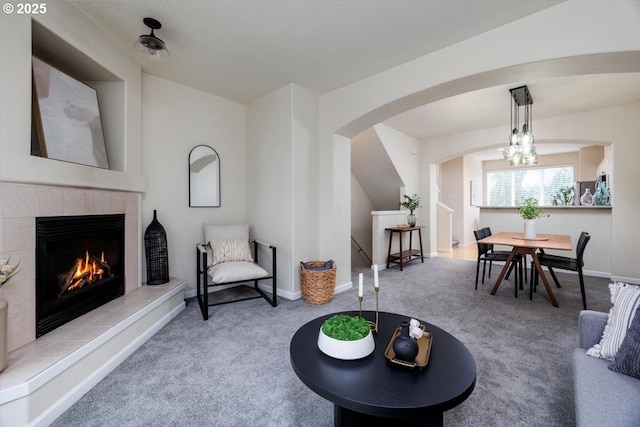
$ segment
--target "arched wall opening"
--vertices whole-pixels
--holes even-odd
[[[329,206],[348,207],[350,194],[341,193],[337,183],[348,178],[350,138],[367,128],[395,115],[421,105],[467,92],[499,85],[510,84],[515,85],[548,78],[587,74],[639,72],[638,51],[632,51],[578,56],[517,65],[479,73],[441,83],[412,93],[400,95],[396,98],[361,114],[330,132],[331,146],[333,191],[330,197],[335,201]],[[486,136],[471,139],[465,134],[452,135],[422,142],[420,153],[421,165],[419,188],[424,200],[430,200],[418,213],[423,218],[428,218],[429,229],[435,229],[436,165],[446,159],[500,145],[485,141],[503,141],[505,130],[501,127],[476,131]],[[607,127],[590,134],[591,125],[580,130],[576,123],[587,119],[581,117],[549,118],[549,132],[542,131],[536,135],[540,143],[544,141],[596,141],[610,145],[616,138]],[[350,225],[348,212],[338,212],[337,216],[330,212],[334,227],[329,233],[334,236],[329,246],[321,244],[322,250],[329,248],[336,258],[342,258],[342,266],[350,268],[348,251],[342,251],[341,246],[349,248]],[[436,245],[435,235],[427,230],[423,237],[428,253],[434,253]],[[592,123],[601,123],[607,119],[599,118]],[[345,274],[341,280],[349,281],[349,277]],[[624,131],[621,137],[625,140],[628,136]]]

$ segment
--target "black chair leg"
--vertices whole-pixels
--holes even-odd
[[[520,278],[519,282],[520,290],[524,290],[523,285],[524,287],[523,263],[524,264],[523,260],[521,260],[518,262],[519,270],[520,268],[519,280]]]
[[[484,284],[485,278],[486,264],[486,260],[485,258],[483,265],[483,270],[482,279],[481,283]]]
[[[477,264],[476,271],[475,286],[476,291],[478,287],[479,270],[480,266],[480,260],[478,259]]]
[[[578,271],[579,276],[580,288],[582,297],[583,305],[583,309],[587,311],[586,298],[585,289],[584,285],[584,281],[582,269],[581,267]]]
[[[492,277],[491,276],[492,264],[492,260],[490,260],[489,263],[489,267],[488,278]]]

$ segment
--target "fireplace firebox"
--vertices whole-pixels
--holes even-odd
[[[124,273],[124,214],[98,215],[49,217],[36,217],[36,338],[41,336],[70,321],[112,300],[124,295],[125,286]]]

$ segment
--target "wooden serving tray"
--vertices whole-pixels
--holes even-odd
[[[398,326],[392,336],[384,354],[390,363],[401,366],[421,370],[427,366],[429,359],[432,342],[432,334],[425,331],[420,339],[417,340],[419,350],[414,362],[409,362],[397,359],[396,360],[396,355],[393,349],[393,342],[397,336],[401,335],[401,328]]]
[[[550,239],[547,237],[536,237],[532,239],[525,238],[524,235],[512,235],[512,239],[513,238],[521,240],[543,241],[546,241]]]

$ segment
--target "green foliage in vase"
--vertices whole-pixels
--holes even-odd
[[[523,219],[527,220],[540,218],[543,214],[543,212],[538,206],[538,200],[532,196],[521,201],[518,205],[517,211]]]
[[[404,195],[404,201],[400,203],[401,206],[409,210],[412,215],[414,211],[414,210],[421,207],[420,201],[420,197],[415,194],[415,192],[413,196]]]
[[[370,333],[370,327],[364,318],[357,316],[339,315],[335,315],[323,322],[322,329],[325,335],[338,340],[347,341],[352,341],[364,338]]]
[[[552,196],[554,201],[560,206],[567,206],[573,204],[574,192],[574,186],[566,186],[568,187],[563,187],[557,190],[555,194]]]

